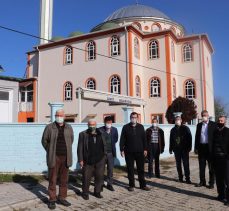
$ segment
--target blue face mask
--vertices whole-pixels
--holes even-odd
[[[56,122],[60,124],[62,124],[64,121],[64,117],[62,117],[56,116],[55,119]]]

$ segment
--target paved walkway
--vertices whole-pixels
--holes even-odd
[[[134,192],[128,192],[126,188],[128,180],[125,175],[116,175],[115,180],[115,192],[111,192],[105,189],[103,193],[104,199],[98,199],[91,195],[89,201],[84,201],[80,195],[80,184],[70,184],[69,189],[70,187],[68,200],[72,203],[72,206],[68,208],[58,205],[56,210],[106,210],[106,211],[113,210],[117,211],[130,210],[164,210],[168,211],[191,210],[213,210],[211,211],[229,210],[229,208],[225,207],[222,203],[215,200],[214,198],[217,194],[216,189],[210,190],[204,187],[198,188],[194,186],[198,181],[198,166],[197,159],[192,156],[190,160],[191,177],[193,184],[189,185],[183,183],[179,183],[176,181],[177,177],[174,160],[173,158],[162,161],[161,174],[162,175],[161,179],[152,178],[147,180],[150,188],[151,186],[151,191],[146,192],[136,188]],[[9,183],[0,184],[0,210],[16,210],[20,211],[39,210],[43,211],[48,210],[46,202],[47,202],[47,190],[46,192],[47,183],[46,181],[35,186],[23,184]],[[93,191],[93,187],[91,187],[91,191]]]

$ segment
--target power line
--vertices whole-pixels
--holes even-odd
[[[127,63],[136,66],[155,71],[160,72],[167,74],[178,76],[178,77],[189,78],[188,76],[183,75],[166,71],[167,70],[162,70],[155,68],[150,67],[143,65],[138,64],[133,62],[128,62],[130,61],[120,59],[116,57],[113,57],[109,56],[99,53],[95,52],[96,55],[110,59],[125,63]],[[5,30],[20,34],[31,37],[41,40],[44,40],[53,43],[57,42],[56,41],[51,40],[25,32],[21,31],[11,28],[0,25],[0,28]],[[70,47],[80,51],[89,52],[85,49],[79,48],[80,47],[75,47],[70,45],[66,45],[60,44],[60,46]],[[202,80],[198,78],[193,78],[194,80],[202,82],[205,82],[209,88],[213,96],[213,91],[210,87],[210,86],[206,80]]]

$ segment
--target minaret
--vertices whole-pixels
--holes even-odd
[[[53,12],[53,0],[40,0],[40,37],[45,39],[40,39],[40,44],[44,44],[49,42],[50,41],[47,41],[52,39],[52,30]]]

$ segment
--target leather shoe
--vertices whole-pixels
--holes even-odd
[[[194,187],[201,187],[206,186],[206,183],[201,182]]]
[[[107,189],[111,191],[115,191],[112,185],[107,185]]]
[[[48,207],[50,210],[54,210],[56,208],[56,204],[55,201],[51,201],[48,203]]]
[[[89,200],[89,195],[84,193],[83,192],[82,197],[84,200]]]
[[[141,188],[141,189],[145,191],[150,191],[150,188],[146,186]]]
[[[134,191],[134,187],[128,187],[128,191],[133,192]]]
[[[217,200],[221,202],[223,202],[225,198],[226,197],[222,196],[218,195],[216,198],[216,200]]]
[[[102,193],[94,193],[94,195],[96,198],[100,198],[100,199],[104,197],[100,194]]]
[[[62,205],[66,207],[72,206],[71,205],[71,203],[64,199],[58,199],[57,203]]]
[[[186,184],[192,184],[191,181],[192,180],[186,180]]]
[[[208,185],[207,188],[210,189],[214,189],[214,185]]]

